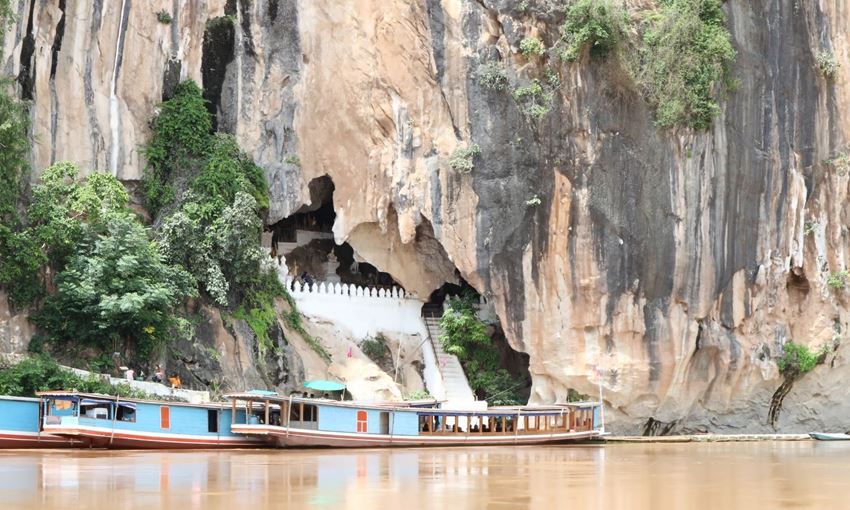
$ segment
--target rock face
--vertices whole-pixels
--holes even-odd
[[[529,353],[533,401],[563,400],[570,388],[595,396],[598,365],[614,430],[637,432],[772,430],[767,417],[772,395],[782,381],[775,362],[787,340],[811,346],[840,344],[824,363],[795,383],[775,424],[783,432],[838,426],[849,410],[846,330],[850,327],[848,291],[827,286],[827,277],[846,268],[848,170],[823,163],[846,149],[850,133],[849,7],[846,2],[753,1],[724,3],[738,58],[733,72],[742,85],[722,103],[722,112],[708,132],[656,129],[651,111],[615,64],[584,61],[557,65],[560,82],[551,112],[539,121],[528,120],[507,91],[493,91],[478,84],[478,66],[484,58],[504,61],[512,85],[520,83],[531,65],[516,49],[523,35],[534,33],[550,44],[557,36],[554,2],[540,0],[523,12],[513,0],[361,0],[353,3],[318,0],[208,0],[139,1],[23,0],[17,4],[18,22],[6,35],[4,73],[17,76],[20,95],[33,100],[34,169],[65,158],[134,182],[144,171],[139,149],[149,134],[147,120],[178,77],[202,81],[221,129],[233,133],[267,171],[272,192],[270,224],[310,203],[309,182],[327,174],[334,181],[335,238],[421,296],[459,275],[494,302],[506,336],[516,349]],[[482,150],[471,173],[458,173],[447,164],[453,149],[474,143]],[[814,55],[830,50],[842,65],[832,80],[819,75]],[[156,11],[172,12],[172,23],[159,23]]]

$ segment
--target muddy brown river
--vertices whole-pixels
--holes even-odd
[[[522,447],[447,449],[253,451],[247,450],[190,452],[29,451],[0,451],[0,509],[121,509],[243,509],[260,510],[286,508],[423,509],[440,510],[463,508],[610,509],[659,509],[850,508],[850,444],[806,442],[647,444],[620,444],[601,446]]]

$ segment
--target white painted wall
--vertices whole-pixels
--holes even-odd
[[[408,334],[421,334],[423,329],[421,310],[423,302],[408,295],[402,289],[394,288],[390,290],[370,288],[353,285],[320,282],[309,286],[293,281],[291,277],[287,277],[284,282],[297,303],[300,312],[307,316],[322,318],[341,325],[349,329],[358,340],[385,331],[391,331]]]
[[[315,283],[311,286],[303,285],[285,273],[286,267],[279,267],[279,276],[295,300],[299,310],[304,316],[323,319],[346,328],[358,340],[384,332],[393,332],[419,336],[424,339],[428,339],[428,331],[420,313],[423,302],[406,293],[403,289],[395,288],[389,290],[326,282]],[[446,395],[445,386],[439,369],[434,351],[429,341],[423,341],[421,345],[424,366],[423,377],[427,390],[435,399],[444,400]]]

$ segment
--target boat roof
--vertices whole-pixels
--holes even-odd
[[[0,396],[0,400],[19,401],[28,401],[37,402],[41,400],[38,398],[27,397],[15,396]]]
[[[179,406],[194,407],[215,409],[230,408],[229,404],[225,402],[212,402],[195,404],[186,402],[162,400],[153,400],[133,398],[116,396],[97,393],[89,393],[73,391],[43,391],[36,394],[43,398],[66,399],[85,399],[106,402],[114,402],[118,403],[125,402],[139,403],[157,405]]]
[[[502,416],[560,414],[569,408],[598,406],[598,402],[575,402],[544,405],[535,404],[523,406],[495,406],[484,409],[447,409],[435,407],[439,402],[435,400],[430,401],[433,405],[429,408],[422,405],[424,401],[400,401],[396,402],[378,401],[342,401],[330,399],[274,395],[245,392],[225,395],[225,398],[235,401],[259,401],[280,404],[286,402],[364,409],[415,411],[422,415],[461,416],[473,415],[478,416]]]

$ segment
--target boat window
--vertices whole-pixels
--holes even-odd
[[[161,429],[170,429],[170,407],[166,406],[160,406],[160,411]]]
[[[356,431],[365,433],[368,432],[368,422],[367,415],[366,411],[357,411],[356,420]]]
[[[318,422],[318,410],[316,405],[304,404],[294,403],[290,410],[290,422]]]
[[[304,416],[303,421],[318,422],[318,415],[317,406],[313,405],[304,405]]]
[[[217,410],[210,409],[208,412],[208,432],[213,433],[217,433],[219,428],[218,425],[218,421],[219,416]]]
[[[136,422],[136,412],[135,408],[129,406],[119,405],[116,411],[116,421],[132,422]]]
[[[80,404],[80,415],[87,418],[100,419],[110,419],[110,413],[108,407],[103,404]]]

